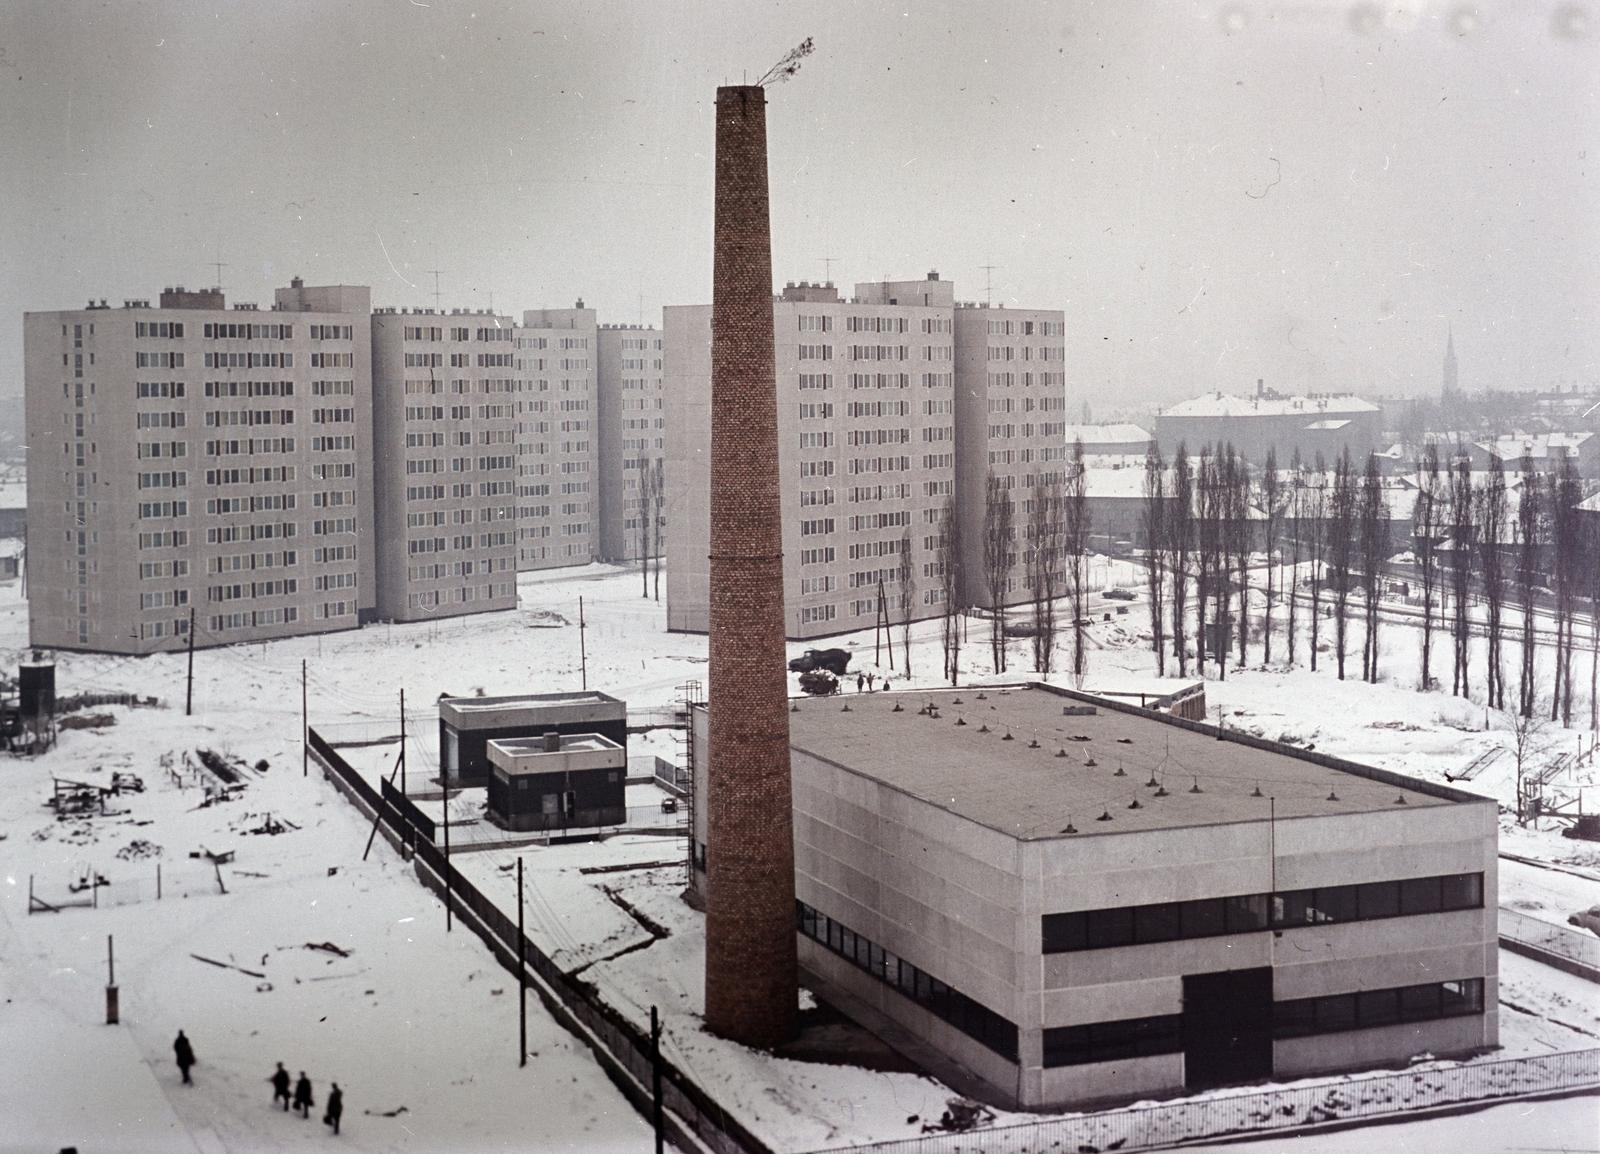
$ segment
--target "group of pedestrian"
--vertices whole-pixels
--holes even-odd
[[[294,1082],[291,1098],[291,1077],[280,1060],[269,1079],[274,1091],[273,1102],[275,1106],[281,1102],[283,1111],[298,1110],[305,1119],[314,1105],[312,1085],[304,1070]],[[197,1063],[192,1044],[181,1028],[173,1045],[176,1063],[181,1071],[183,1084],[193,1085],[190,1070]],[[339,1134],[342,1114],[342,1092],[337,1082],[331,1083],[323,1123],[330,1126],[335,1135]]]
[[[274,1106],[281,1101],[283,1110],[287,1112],[292,1108],[298,1110],[304,1118],[308,1118],[310,1109],[314,1104],[311,1082],[304,1071],[300,1071],[298,1079],[294,1081],[292,1101],[290,1091],[291,1077],[281,1061],[269,1079],[274,1089]],[[340,1120],[342,1116],[342,1091],[335,1081],[331,1085],[323,1122],[331,1127],[336,1136],[340,1131]]]
[[[857,687],[858,693],[865,691],[870,692],[874,691],[874,684],[878,679],[878,674],[872,671],[858,672],[857,681]],[[890,691],[890,680],[886,677],[882,677],[881,691]]]

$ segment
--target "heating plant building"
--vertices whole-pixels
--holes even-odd
[[[1416,1054],[1459,1055],[1497,1045],[1496,875],[1496,804],[1490,799],[1049,685],[877,694],[794,701],[791,727],[797,935],[804,983],[954,1087],[1008,1107],[1045,1108],[1399,1063]],[[706,896],[703,794],[705,710],[697,712],[693,893]]]

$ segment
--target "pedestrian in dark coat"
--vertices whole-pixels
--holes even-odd
[[[301,1071],[295,1085],[293,1101],[294,1107],[300,1110],[303,1118],[309,1118],[309,1110],[314,1104],[311,1084],[304,1071]]]
[[[269,1079],[274,1088],[274,1095],[273,1102],[275,1106],[281,1099],[283,1109],[286,1113],[290,1108],[290,1090],[291,1078],[280,1060],[277,1064],[276,1070]]]
[[[324,1120],[325,1124],[331,1126],[335,1135],[340,1133],[340,1120],[342,1113],[342,1092],[337,1083],[332,1083],[327,1102],[327,1108]]]
[[[858,672],[857,685],[858,693],[863,692],[865,685],[865,675]]]
[[[190,1068],[197,1063],[190,1041],[180,1028],[173,1045],[176,1062],[180,1069],[183,1083],[192,1084],[190,1073]]]
[[[868,672],[866,675],[867,690],[872,691],[876,675],[872,672]]]
[[[882,685],[882,691],[886,692],[890,691],[890,684],[889,679],[885,678]]]

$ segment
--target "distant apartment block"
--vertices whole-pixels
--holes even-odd
[[[663,387],[664,342],[661,330],[627,325],[603,325],[598,331],[597,426],[597,485],[600,528],[598,554],[603,560],[622,563],[643,557],[648,539],[650,556],[660,555],[665,522],[664,505],[656,511],[658,526],[647,533],[649,514],[644,507],[648,477],[665,455],[665,415]]]
[[[154,309],[144,300],[24,315],[25,397],[29,441],[30,638],[34,645],[128,653],[154,652],[186,645],[192,613],[198,646],[353,628],[376,594],[364,556],[372,545],[370,294],[361,286],[308,287],[298,280],[278,292],[271,312],[241,303],[228,309],[221,290],[165,290]]]
[[[485,312],[381,309],[372,316],[373,434],[376,451],[377,608],[380,618],[403,621],[516,607],[516,549],[517,405],[520,393],[515,332],[511,318]]]
[[[589,563],[598,553],[598,494],[596,490],[597,328],[595,311],[579,300],[572,309],[528,309],[515,333],[516,368],[523,385],[516,416],[516,493],[517,525],[516,568],[523,571]]]
[[[1064,398],[1062,313],[979,308],[955,303],[953,284],[932,274],[923,281],[857,283],[853,298],[842,299],[832,284],[790,284],[774,301],[787,632],[793,638],[808,638],[868,627],[878,618],[880,588],[892,621],[902,619],[902,595],[913,619],[942,613],[939,522],[945,502],[954,498],[960,517],[980,516],[988,470],[1025,492],[1037,473],[1061,469]],[[711,306],[674,306],[665,310],[665,342],[668,628],[693,632],[707,629]],[[963,420],[973,429],[962,441]]]

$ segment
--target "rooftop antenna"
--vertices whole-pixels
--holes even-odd
[[[986,264],[980,266],[986,272],[985,285],[985,305],[992,304],[992,272],[1001,267],[991,264]]]
[[[832,275],[831,270],[832,264],[837,262],[839,258],[824,257],[820,260],[825,264],[825,283],[832,284]]]
[[[433,276],[435,281],[434,295],[435,301],[435,311],[437,314],[440,310],[441,291],[439,279],[443,270],[433,269],[435,270],[425,270]]]
[[[220,242],[217,247],[217,260],[208,263],[216,269],[215,286],[219,290],[223,287],[222,276],[222,270],[230,266],[221,260]]]

